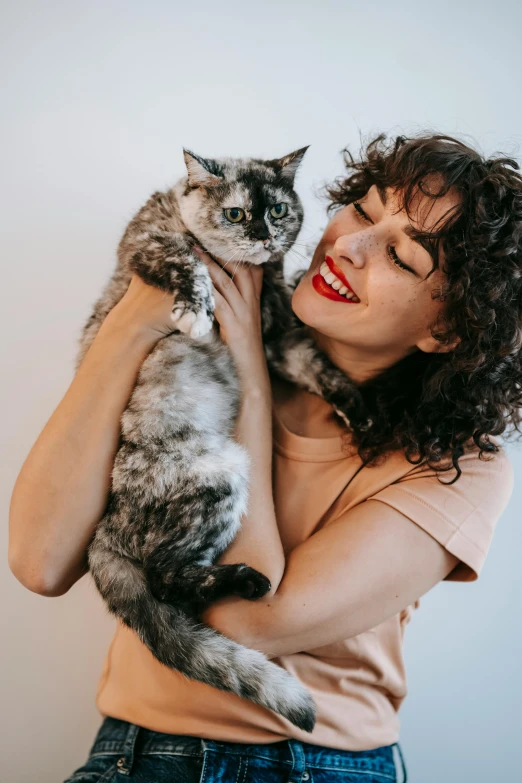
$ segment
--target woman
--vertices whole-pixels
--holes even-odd
[[[241,533],[223,557],[223,562],[246,562],[270,577],[272,592],[255,603],[235,598],[212,605],[204,620],[223,633],[274,658],[308,687],[317,705],[317,726],[310,736],[275,714],[240,698],[189,680],[159,664],[129,629],[119,624],[99,684],[97,707],[106,716],[87,762],[71,781],[303,781],[394,781],[406,778],[398,741],[398,709],[406,693],[401,647],[403,631],[420,597],[441,580],[472,581],[479,576],[496,523],[510,498],[513,480],[510,464],[495,438],[521,420],[522,182],[511,159],[485,159],[455,139],[434,135],[387,142],[382,136],[370,143],[358,163],[347,153],[347,175],[328,189],[334,214],[293,296],[293,308],[331,360],[351,377],[358,391],[349,423],[340,420],[325,401],[268,375],[261,339],[259,309],[262,269],[239,269],[233,280],[202,251],[215,286],[216,318],[237,364],[244,397],[235,436],[248,449],[253,463],[250,505]],[[105,506],[122,414],[143,358],[170,329],[171,298],[134,277],[125,296],[108,316],[66,394],[37,441],[20,473],[12,499],[10,561],[13,572],[30,590],[52,596],[64,594],[86,571],[86,548]]]

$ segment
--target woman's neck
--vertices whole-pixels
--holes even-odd
[[[289,431],[302,437],[319,438],[325,438],[337,436],[341,433],[343,428],[332,408],[327,402],[320,397],[298,388],[293,384],[272,376],[272,391],[275,409],[279,418]]]
[[[311,336],[317,345],[329,358],[335,365],[349,376],[354,383],[360,384],[377,375],[403,358],[403,354],[393,356],[388,352],[384,354],[376,354],[367,349],[359,349],[327,336],[313,329],[310,329]]]

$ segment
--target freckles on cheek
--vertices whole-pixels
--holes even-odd
[[[393,330],[407,330],[412,321],[419,317],[415,315],[415,297],[410,297],[406,298],[395,292],[387,295],[382,293],[376,303],[377,305],[376,311],[379,317],[383,318],[383,328]]]

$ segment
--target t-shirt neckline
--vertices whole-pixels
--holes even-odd
[[[349,456],[343,448],[343,439],[341,435],[319,438],[302,436],[291,432],[278,415],[274,404],[272,408],[273,418],[273,433],[274,445],[277,452],[282,455],[298,461],[322,462],[344,460]]]

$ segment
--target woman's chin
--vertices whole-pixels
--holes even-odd
[[[307,274],[302,279],[293,294],[291,302],[292,310],[302,322],[311,327],[317,327],[325,318],[328,302],[325,298],[323,302],[320,296],[316,293]]]

